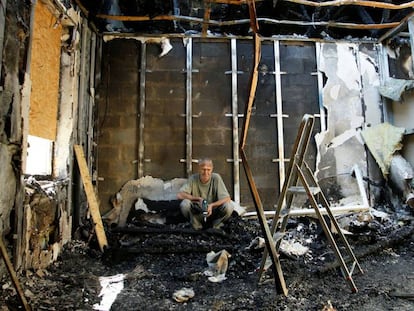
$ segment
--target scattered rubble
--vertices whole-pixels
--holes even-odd
[[[335,265],[333,254],[318,223],[312,217],[300,217],[289,220],[286,234],[279,237],[283,242],[308,248],[306,253],[289,253],[282,249],[280,260],[289,291],[288,296],[276,295],[271,273],[267,271],[262,282],[258,285],[257,272],[262,256],[261,240],[262,232],[256,219],[247,219],[234,214],[219,235],[207,230],[193,234],[188,223],[158,225],[153,223],[140,224],[140,229],[158,229],[151,232],[117,232],[107,228],[108,239],[110,248],[102,254],[93,238],[89,243],[75,240],[68,243],[56,262],[46,269],[28,270],[20,279],[30,304],[34,310],[91,310],[104,304],[103,290],[111,285],[122,284],[109,310],[316,310],[412,310],[414,306],[411,296],[414,290],[414,247],[412,215],[410,208],[402,205],[400,213],[391,213],[380,207],[370,213],[353,213],[341,217],[341,222],[350,233],[347,237],[366,273],[353,275],[359,292],[352,293]],[[231,256],[222,256],[228,260],[224,278],[221,282],[210,282],[203,272],[208,266],[206,262],[207,257],[218,259],[217,254],[224,254],[224,248]],[[17,309],[18,302],[15,290],[8,279],[2,279],[1,284],[3,293],[0,303],[12,310]],[[128,224],[127,229],[137,225]],[[120,284],[113,279],[122,280]],[[401,218],[395,215],[406,215]]]

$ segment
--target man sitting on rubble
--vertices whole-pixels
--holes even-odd
[[[198,163],[199,172],[190,176],[186,184],[183,185],[177,194],[177,198],[183,201],[180,204],[181,211],[185,218],[189,219],[194,229],[198,230],[208,226],[207,224],[212,224],[213,228],[220,228],[223,224],[232,214],[234,207],[232,200],[220,175],[213,172],[213,163],[211,159],[207,158],[202,158]]]

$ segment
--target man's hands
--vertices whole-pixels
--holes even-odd
[[[213,206],[212,204],[208,204],[207,211],[207,217],[208,217],[212,214]]]

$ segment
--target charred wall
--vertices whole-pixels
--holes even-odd
[[[101,84],[98,89],[99,98],[98,103],[97,133],[98,151],[97,166],[99,174],[98,184],[99,195],[102,211],[108,210],[110,197],[128,180],[137,178],[138,141],[139,95],[139,59],[140,43],[134,40],[113,40],[103,46],[102,77]]]
[[[99,180],[98,188],[103,211],[110,208],[110,198],[129,180],[148,175],[166,180],[187,176],[188,148],[192,149],[190,162],[204,156],[212,158],[217,172],[221,173],[226,184],[233,197],[237,196],[237,188],[240,188],[240,197],[235,197],[245,206],[253,207],[249,187],[241,165],[237,166],[237,175],[234,168],[235,155],[233,146],[238,147],[238,137],[233,134],[234,129],[239,136],[243,123],[243,115],[248,96],[253,61],[252,56],[253,46],[250,40],[205,40],[198,38],[170,38],[172,50],[160,58],[161,46],[149,37],[138,41],[117,39],[106,43],[103,61],[103,81],[98,109],[100,122],[98,146]],[[262,46],[262,55],[256,99],[246,149],[266,209],[272,209],[276,201],[280,186],[280,171],[287,163],[303,114],[319,115],[318,86],[315,46],[311,43],[292,43],[264,40]],[[314,166],[316,161],[316,147],[313,140],[309,150],[309,162]],[[236,102],[236,123],[233,122],[233,106]],[[281,93],[276,97],[276,87],[281,84]],[[284,135],[278,136],[278,127],[283,127]],[[314,131],[319,132],[320,124],[317,120]],[[190,126],[187,117],[188,112],[192,116]],[[274,68],[280,61],[280,67]]]
[[[4,40],[2,40],[1,84],[0,95],[2,104],[0,110],[0,159],[1,163],[0,180],[3,186],[0,190],[0,229],[6,243],[10,248],[10,255],[16,269],[42,268],[47,266],[56,259],[63,244],[71,239],[71,204],[70,195],[71,183],[67,182],[70,175],[70,154],[62,152],[62,141],[70,142],[65,145],[65,149],[71,149],[73,144],[68,138],[72,137],[72,123],[66,123],[69,119],[73,120],[75,104],[73,104],[75,93],[68,94],[67,90],[61,92],[60,87],[67,85],[65,81],[77,81],[77,67],[73,65],[77,53],[75,44],[69,53],[67,49],[63,55],[71,58],[72,65],[69,71],[60,70],[66,59],[61,62],[61,50],[63,42],[61,36],[63,27],[68,32],[67,27],[73,27],[75,21],[67,15],[60,14],[58,9],[48,1],[29,3],[21,1],[3,1],[0,10],[5,10],[6,14],[0,24],[4,31]],[[59,139],[65,136],[54,149],[54,155],[59,161],[51,160],[50,166],[60,163],[56,179],[52,176],[25,176],[25,165],[27,154],[29,127],[33,129],[32,134],[50,138],[55,144],[57,131]],[[33,99],[32,114],[29,122],[31,99]],[[35,185],[29,190],[23,185]],[[60,118],[64,120],[64,125],[59,124]],[[34,161],[42,162],[43,158],[38,158]],[[65,107],[71,107],[69,113]],[[37,179],[43,181],[38,184]],[[47,189],[44,189],[45,180]]]
[[[22,210],[23,189],[21,176],[22,140],[23,135],[21,109],[21,87],[24,81],[24,75],[26,67],[26,53],[28,45],[29,31],[24,25],[28,25],[30,20],[30,11],[25,1],[8,1],[6,7],[6,2],[2,2],[0,7],[1,15],[6,17],[1,24],[4,29],[4,39],[2,49],[2,57],[0,98],[1,102],[0,109],[0,162],[2,167],[0,171],[0,179],[2,186],[0,189],[0,231],[3,237],[9,237],[6,243],[12,243],[12,229],[18,219],[16,214]],[[0,265],[3,266],[3,260]]]

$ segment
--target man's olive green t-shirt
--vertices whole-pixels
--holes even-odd
[[[200,176],[198,173],[189,177],[188,182],[181,187],[180,192],[185,192],[197,197],[201,197],[206,200],[210,203],[226,198],[230,196],[222,179],[220,175],[216,173],[212,173],[212,175],[209,182],[204,184],[200,180]]]

